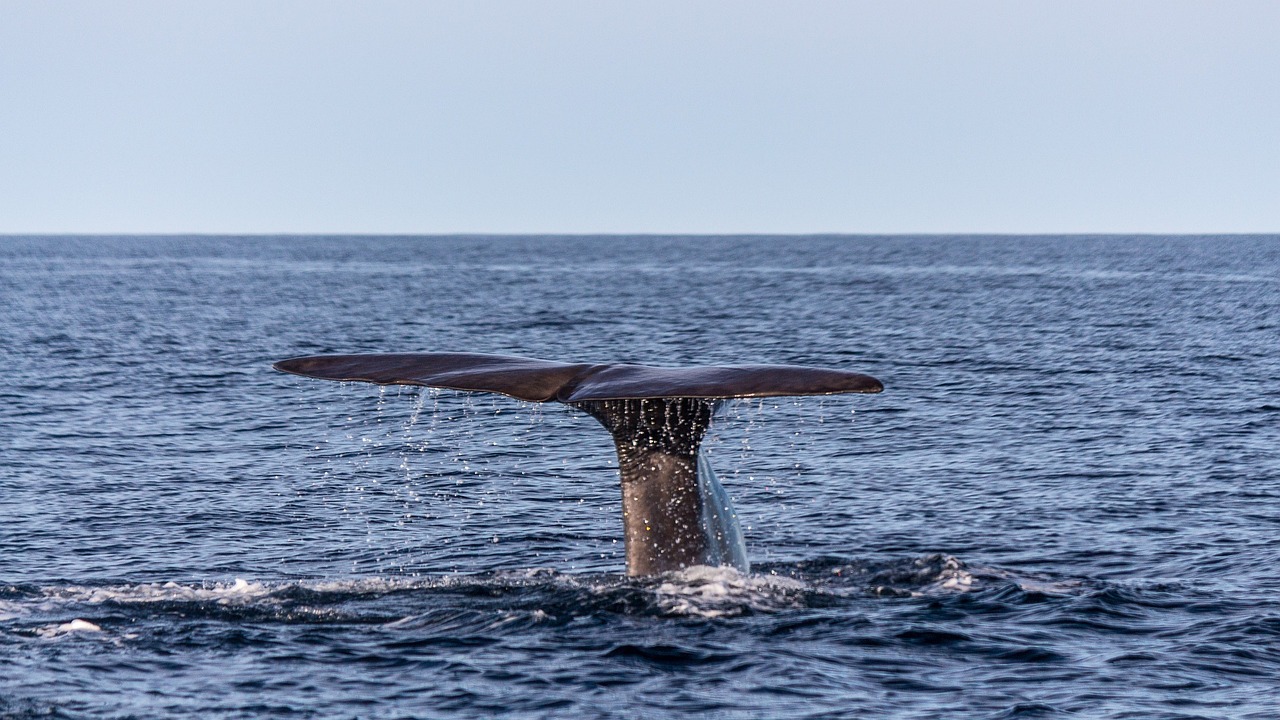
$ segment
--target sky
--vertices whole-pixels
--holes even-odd
[[[1280,232],[1280,1],[1095,1],[755,2],[750,0],[438,2],[0,0],[0,233],[1125,233]]]

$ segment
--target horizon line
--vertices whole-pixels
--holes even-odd
[[[633,232],[618,231],[598,232],[548,232],[544,231],[522,232],[361,232],[339,231],[307,232],[287,231],[216,232],[190,231],[162,232],[77,231],[73,232],[0,232],[0,238],[44,238],[67,237],[94,238],[129,237],[154,237],[217,238],[236,237],[281,238],[352,237],[379,238],[501,238],[604,237],[697,238],[761,237],[800,238],[835,237],[1211,237],[1259,237],[1280,236],[1280,231],[1184,231],[1170,232],[1148,231],[1071,231],[1065,232],[1043,231],[1015,232],[956,231],[834,232]]]

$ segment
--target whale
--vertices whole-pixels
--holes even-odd
[[[741,530],[729,499],[700,448],[720,403],[730,399],[882,392],[884,384],[871,376],[844,370],[792,365],[741,365],[670,367],[617,363],[569,363],[512,356],[472,353],[420,352],[303,356],[275,362],[272,368],[291,374],[334,381],[430,387],[467,392],[496,393],[532,403],[558,402],[585,413],[603,425],[614,441],[622,493],[622,518],[627,575],[654,575],[698,565],[726,565],[749,571]]]

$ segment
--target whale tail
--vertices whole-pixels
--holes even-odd
[[[621,364],[572,364],[514,357],[459,353],[405,353],[389,354],[311,356],[280,361],[273,366],[278,370],[320,379],[424,386],[469,391],[494,392],[533,402],[559,401],[590,414],[612,434],[618,458],[623,501],[623,523],[628,575],[650,575],[700,564],[731,565],[745,572],[748,568],[741,531],[730,501],[700,449],[718,401],[729,398],[881,392],[883,385],[873,377],[844,371],[800,366],[762,365],[674,368]]]

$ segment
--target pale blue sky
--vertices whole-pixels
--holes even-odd
[[[461,232],[1280,232],[1280,2],[1121,2],[709,2],[196,2],[0,2],[0,232],[315,232],[434,233]]]

